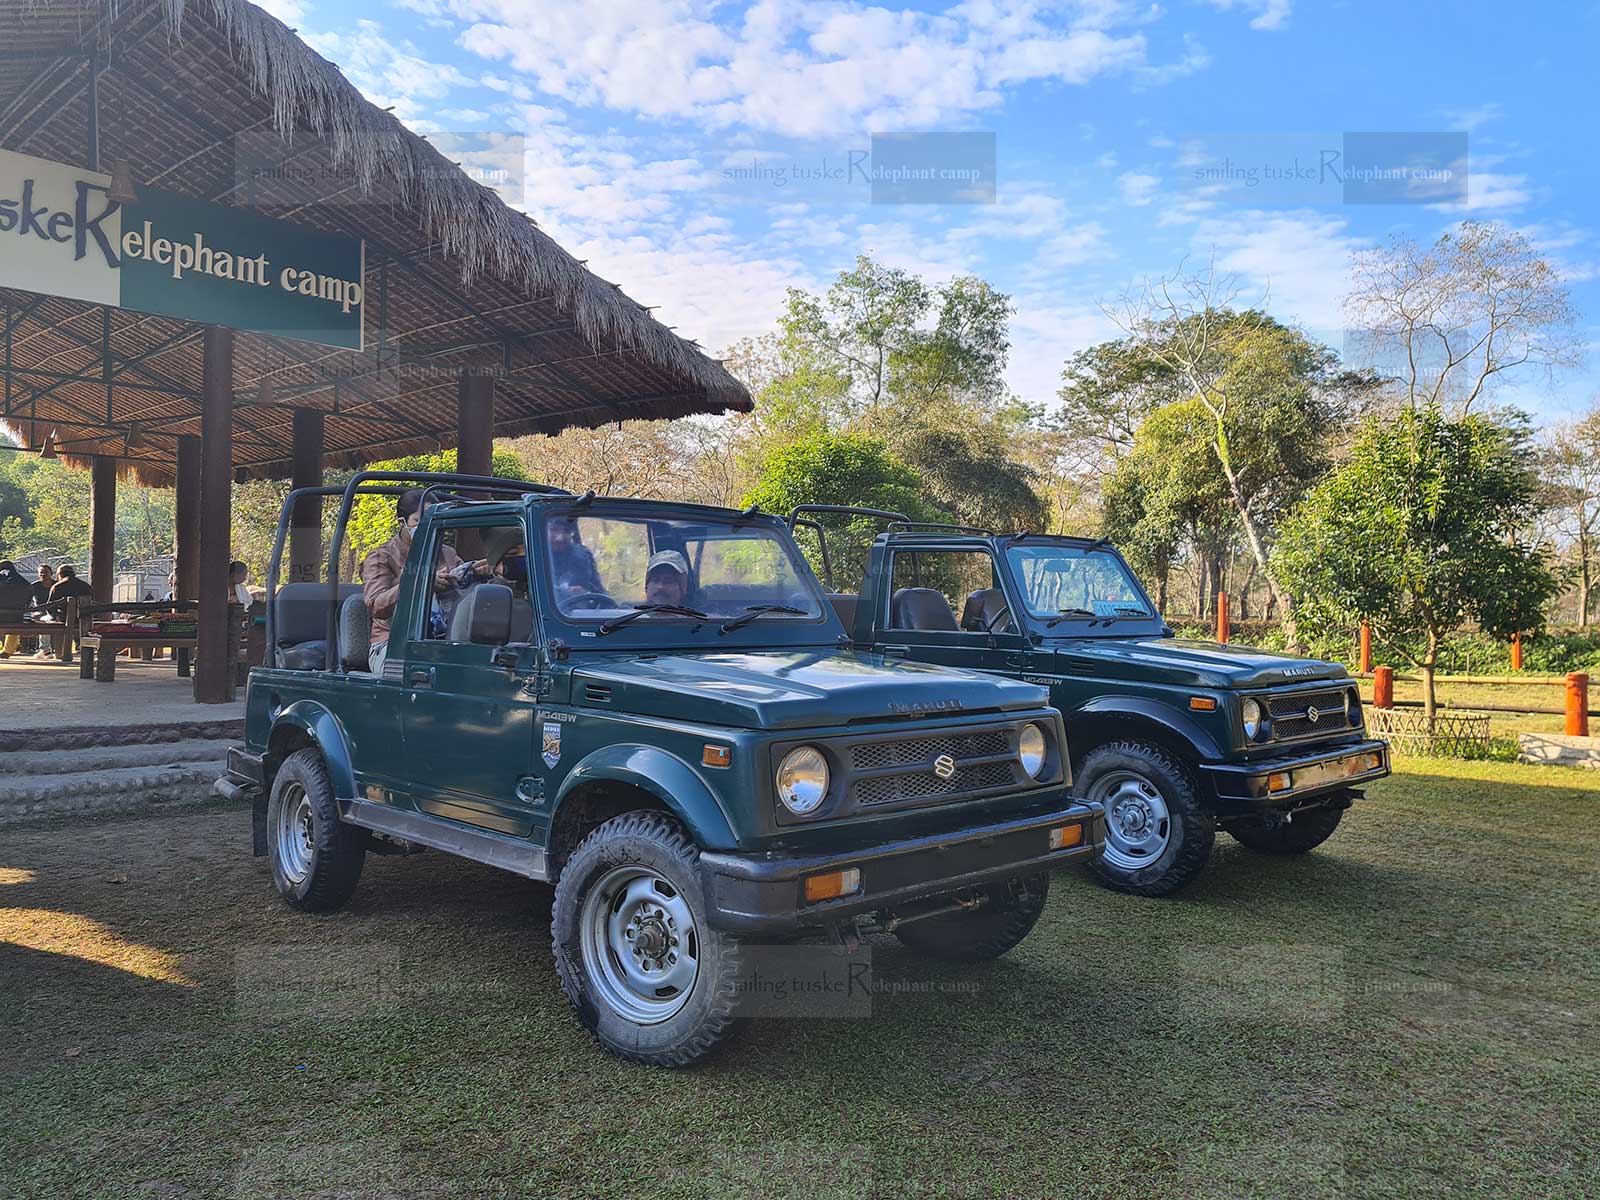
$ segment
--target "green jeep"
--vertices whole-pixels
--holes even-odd
[[[249,678],[245,745],[231,749],[219,792],[253,801],[254,845],[288,904],[307,911],[336,910],[351,897],[367,855],[442,850],[554,884],[552,946],[562,988],[584,1026],[611,1052],[642,1064],[685,1065],[708,1053],[739,1016],[741,945],[819,935],[854,946],[863,933],[893,931],[908,947],[960,961],[995,957],[1023,940],[1043,911],[1051,867],[1097,854],[1104,837],[1101,807],[1073,800],[1062,721],[1040,686],[856,651],[781,519],[751,511],[603,497],[480,477],[362,472],[345,487],[329,555],[329,583],[276,584],[289,513],[297,498],[341,489],[298,489],[286,499],[268,581],[269,663]],[[424,487],[379,675],[368,672],[370,621],[359,585],[338,582],[341,543],[356,495],[401,495],[403,485]]]
[[[830,598],[862,651],[926,663],[985,670],[1046,686],[1068,723],[1077,794],[1105,807],[1105,852],[1090,865],[1102,882],[1117,890],[1148,896],[1169,896],[1206,865],[1219,827],[1252,850],[1283,855],[1307,852],[1331,836],[1364,783],[1389,774],[1386,743],[1366,736],[1359,692],[1343,666],[1227,644],[1176,639],[1120,554],[1106,540],[1024,533],[1002,536],[982,529],[913,523],[901,513],[816,504],[795,509],[789,523],[815,533]],[[824,520],[830,516],[884,523],[871,548],[860,594],[835,593]]]

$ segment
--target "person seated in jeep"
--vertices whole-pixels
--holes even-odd
[[[582,542],[576,520],[568,517],[551,520],[547,530],[547,544],[553,587],[558,597],[585,594],[601,594],[605,592],[593,554]]]
[[[369,553],[361,566],[364,599],[372,620],[368,667],[375,674],[381,674],[387,653],[390,625],[399,595],[401,580],[412,537],[422,514],[422,489],[408,488],[396,500],[399,528],[389,540]],[[437,598],[456,589],[453,573],[463,564],[453,547],[441,543],[434,565],[434,583],[435,599],[431,618],[437,634],[442,636],[447,616]]]
[[[674,550],[663,550],[654,554],[648,561],[645,584],[645,603],[681,606],[687,601],[689,581],[688,565],[682,555]]]

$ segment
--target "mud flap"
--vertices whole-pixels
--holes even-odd
[[[267,853],[267,814],[268,798],[264,790],[257,790],[252,803],[252,843],[253,857],[264,857]]]

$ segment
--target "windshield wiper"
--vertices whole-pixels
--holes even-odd
[[[1052,628],[1069,617],[1097,617],[1095,613],[1089,610],[1080,608],[1066,608],[1058,610],[1061,615],[1050,619],[1045,622],[1045,628]]]
[[[700,610],[685,606],[672,604],[640,604],[635,606],[633,611],[623,616],[607,620],[600,625],[596,632],[598,637],[609,634],[631,622],[652,613],[660,613],[706,619],[708,614]]]
[[[803,616],[810,614],[806,610],[783,604],[764,604],[747,607],[744,615],[722,624],[719,630],[720,634],[726,634],[745,626],[767,614],[778,613]]]

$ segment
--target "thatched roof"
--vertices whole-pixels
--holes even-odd
[[[242,475],[286,474],[292,405],[324,409],[329,464],[350,464],[453,445],[456,427],[456,377],[465,369],[492,370],[498,377],[495,433],[506,436],[621,420],[749,409],[749,393],[717,362],[652,318],[649,310],[585,268],[532,222],[360,94],[341,74],[271,15],[240,0],[0,0],[0,148],[68,163],[85,164],[91,53],[98,55],[101,167],[126,159],[137,182],[223,204],[245,205],[235,172],[240,137],[283,139],[299,171],[260,181],[249,199],[262,214],[367,240],[368,350],[362,354],[240,333],[235,366],[235,464]],[[107,414],[103,309],[1,288],[16,372],[0,422],[33,447],[56,429],[64,456],[108,455],[147,483],[170,480],[176,435],[199,433],[200,328],[118,309],[111,312],[112,393]],[[258,404],[262,376],[271,376],[270,404]]]

